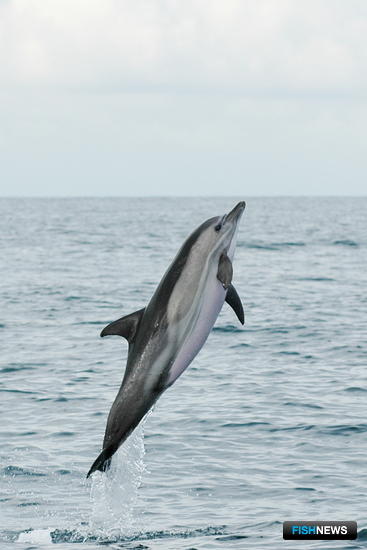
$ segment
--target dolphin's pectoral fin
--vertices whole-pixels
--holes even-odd
[[[133,313],[123,317],[111,323],[104,328],[101,333],[101,337],[109,335],[118,335],[123,337],[127,339],[129,343],[133,340],[139,323],[143,315],[145,308],[144,308]]]
[[[228,288],[225,300],[235,312],[241,324],[243,325],[245,320],[244,317],[244,312],[242,304],[239,296],[233,284],[230,284]]]
[[[231,283],[233,274],[233,270],[231,261],[224,251],[221,256],[220,256],[217,275],[218,280],[222,283],[222,286],[226,289],[228,289]]]

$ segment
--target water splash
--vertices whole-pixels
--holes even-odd
[[[143,425],[141,424],[120,448],[113,457],[110,468],[106,473],[95,472],[92,477],[92,483],[90,493],[90,497],[92,508],[88,530],[99,537],[122,536],[129,536],[141,528],[142,517],[137,513],[138,490],[141,484],[143,475],[145,471],[144,458],[145,453]]]
[[[48,545],[52,542],[51,533],[50,529],[36,529],[29,531],[21,532],[18,537],[17,542],[40,546]]]

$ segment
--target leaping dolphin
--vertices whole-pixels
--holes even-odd
[[[203,346],[214,324],[225,301],[233,308],[240,322],[244,325],[244,313],[240,299],[232,283],[232,261],[236,244],[239,222],[245,207],[245,202],[239,202],[228,215],[210,218],[197,228],[186,240],[166,272],[147,306],[108,325],[101,331],[101,336],[119,335],[127,339],[129,346],[126,369],[121,386],[109,413],[103,444],[103,449],[89,470],[87,477],[97,470],[104,471],[109,468],[112,456],[132,432],[163,392],[172,385],[188,366]]]

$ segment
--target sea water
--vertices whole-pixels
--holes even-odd
[[[233,198],[145,198],[1,199],[0,204],[0,304],[0,390],[1,394],[0,459],[0,548],[38,548],[89,549],[101,547],[159,550],[270,548],[294,548],[294,543],[282,541],[283,520],[358,520],[359,540],[306,543],[308,548],[361,548],[367,546],[367,403],[367,198],[253,198],[244,196]],[[107,475],[99,473],[86,480],[85,476],[100,451],[108,412],[121,382],[126,361],[127,344],[122,338],[99,339],[99,332],[106,324],[147,304],[170,261],[190,232],[206,218],[226,213],[240,200],[247,200],[234,261],[234,283],[244,303],[246,325],[242,327],[226,303],[202,351],[178,381],[161,397],[152,413],[119,450]]]

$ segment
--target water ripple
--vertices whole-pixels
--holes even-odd
[[[1,333],[1,491],[2,540],[19,541],[19,546],[39,548],[85,540],[88,550],[104,544],[114,547],[178,550],[217,548],[276,548],[282,546],[281,521],[290,517],[308,517],[315,509],[318,517],[350,517],[361,524],[360,541],[367,537],[364,529],[367,443],[365,416],[367,337],[366,320],[367,198],[249,198],[233,263],[235,286],[245,305],[246,326],[240,326],[231,308],[224,306],[212,334],[190,367],[161,399],[146,424],[146,437],[135,444],[130,437],[121,448],[120,475],[85,481],[85,475],[99,451],[110,407],[121,383],[127,351],[126,342],[99,339],[99,328],[121,315],[145,306],[166,268],[191,229],[211,215],[228,211],[234,198],[194,198],[0,199],[0,244],[3,261],[0,292],[2,306]]]

